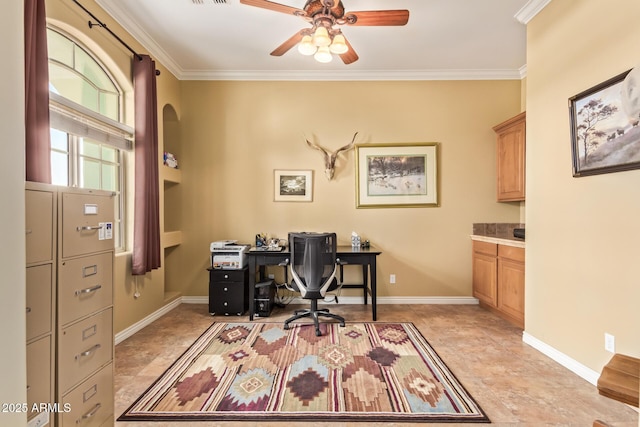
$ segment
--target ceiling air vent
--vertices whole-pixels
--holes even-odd
[[[190,0],[195,4],[199,4],[212,3],[223,4],[227,3],[227,0]]]

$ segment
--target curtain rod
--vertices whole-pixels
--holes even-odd
[[[112,30],[108,28],[106,24],[101,21],[87,9],[81,4],[77,0],[73,0],[73,2],[89,15],[93,19],[98,22],[95,23],[88,21],[89,28],[91,29],[95,26],[97,26],[104,29],[126,48],[139,60],[143,60],[142,56],[135,51],[116,34]],[[156,75],[160,75],[160,70],[156,70]]]

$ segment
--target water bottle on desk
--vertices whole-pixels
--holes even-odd
[[[351,244],[353,249],[358,248],[359,250],[361,243],[361,239],[359,235],[355,232],[352,232],[351,239]]]

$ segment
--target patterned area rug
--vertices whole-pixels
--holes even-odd
[[[318,421],[475,422],[490,422],[479,406],[450,371],[412,323],[348,323],[344,328],[335,323],[322,323],[322,336],[316,337],[313,325],[292,325],[291,330],[284,330],[282,324],[252,322],[248,323],[215,323],[157,380],[119,417],[117,421]]]

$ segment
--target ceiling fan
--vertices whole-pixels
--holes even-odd
[[[358,55],[342,33],[340,26],[402,26],[408,22],[409,10],[381,10],[346,12],[341,0],[307,0],[302,9],[265,0],[240,0],[240,3],[300,17],[311,24],[311,28],[306,28],[299,31],[271,52],[271,56],[281,56],[297,44],[299,52],[305,55],[312,55],[320,62],[330,62],[333,54],[338,54],[345,64],[351,64],[359,59]]]

